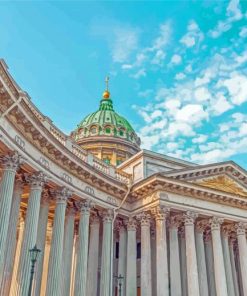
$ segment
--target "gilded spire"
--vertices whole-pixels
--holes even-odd
[[[109,85],[109,78],[108,75],[105,79],[106,88],[103,94],[103,99],[109,99],[110,98]]]

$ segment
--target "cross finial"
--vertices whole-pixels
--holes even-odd
[[[106,86],[106,91],[108,91],[109,85],[109,76],[106,76],[105,80]]]

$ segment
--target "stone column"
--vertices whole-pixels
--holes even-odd
[[[19,223],[17,233],[17,241],[15,253],[14,263],[12,276],[11,283],[10,291],[9,295],[18,295],[18,286],[17,279],[18,269],[20,258],[21,247],[23,238],[24,228],[24,221],[23,212],[21,212],[19,218]]]
[[[247,224],[241,222],[236,225],[237,235],[237,237],[239,253],[240,268],[241,272],[243,291],[243,296],[247,296],[247,252],[246,233],[246,226]]]
[[[129,218],[128,222],[127,223],[127,256],[126,277],[126,296],[136,296],[137,292],[137,272],[136,261],[137,255],[136,250],[137,246],[136,239],[136,230],[137,226],[136,221],[134,218]]]
[[[224,261],[226,275],[227,285],[228,295],[231,296],[235,296],[235,291],[234,287],[232,270],[230,257],[229,244],[229,234],[231,231],[228,226],[223,226],[222,233],[221,231],[222,237],[222,245]]]
[[[34,282],[33,284],[35,288],[34,289],[34,295],[39,296],[40,294],[42,278],[43,271],[43,267],[45,252],[46,237],[47,227],[48,218],[49,206],[49,195],[47,191],[44,191],[42,195],[41,204],[39,215],[37,242],[36,241],[37,246],[41,251],[41,252],[38,259],[38,263],[36,267],[36,271],[34,275]]]
[[[30,275],[30,267],[31,263],[30,258],[30,254],[29,250],[35,246],[37,239],[37,235],[39,215],[41,196],[43,186],[45,181],[45,177],[42,172],[38,172],[27,178],[31,185],[30,193],[28,200],[28,205],[26,215],[24,231],[19,264],[17,280],[19,285],[19,293],[18,295],[22,296],[26,296],[28,292]],[[39,263],[37,261],[37,266]]]
[[[63,295],[66,296],[66,295],[70,295],[71,275],[72,269],[72,258],[73,250],[74,230],[75,214],[75,210],[73,206],[69,206],[67,209],[67,214],[65,222],[64,244],[63,253]]]
[[[222,224],[224,220],[222,218],[214,217],[210,219],[212,238],[213,247],[214,263],[215,278],[216,290],[217,296],[228,296],[225,270],[223,253],[221,241],[221,235],[220,231],[221,225]]]
[[[97,296],[98,277],[99,251],[99,233],[100,223],[99,218],[95,215],[94,215],[91,220],[90,229],[90,240],[89,244],[88,265],[88,270],[87,275],[88,273],[87,280],[87,294],[85,295],[92,296]]]
[[[112,256],[112,230],[113,214],[113,210],[109,209],[103,212],[103,235],[102,248],[101,267],[101,271],[100,292],[100,296],[109,296],[112,288],[111,287],[112,282],[111,281],[112,274],[111,273],[111,263],[113,258],[111,258]]]
[[[63,249],[64,229],[65,215],[67,200],[71,195],[71,192],[66,188],[62,188],[55,193],[56,206],[54,219],[53,226],[51,246],[50,251],[48,272],[46,292],[46,296],[61,296],[61,290],[62,282],[61,284],[62,274],[62,260],[63,262],[62,253]]]
[[[1,223],[0,224],[0,283],[1,283],[3,276],[5,257],[5,252],[8,233],[8,229],[12,200],[13,191],[14,187],[15,175],[20,163],[20,158],[19,153],[15,152],[12,154],[0,157],[0,162],[3,166],[3,173],[1,181],[0,190],[0,219]]]
[[[182,296],[181,277],[181,271],[179,251],[178,234],[178,228],[181,223],[181,217],[177,216],[173,216],[170,220],[169,240],[170,242],[170,295],[173,296]]]
[[[156,286],[157,296],[169,296],[169,280],[168,269],[167,250],[166,227],[166,218],[169,211],[170,210],[165,207],[161,206],[157,206],[152,212],[155,218],[156,224]]]
[[[207,275],[206,260],[205,250],[204,245],[204,241],[203,234],[208,224],[208,221],[202,221],[202,220],[197,222],[196,227],[195,239],[196,243],[197,264],[198,268],[198,274],[199,282],[200,296],[209,296],[208,283]]]
[[[75,290],[74,296],[85,296],[86,294],[87,272],[88,250],[89,225],[90,211],[92,205],[91,201],[87,200],[82,202],[78,202],[76,205],[80,212],[79,231],[79,237],[78,254],[76,267]]]
[[[208,229],[205,233],[204,239],[205,245],[205,253],[206,261],[207,273],[208,285],[209,295],[212,296],[216,296],[215,275],[214,277],[214,264],[213,255],[212,240],[211,231],[209,230]]]
[[[234,244],[236,241],[236,239],[231,238],[230,241],[229,248],[231,264],[233,279],[235,294],[235,296],[239,296],[241,294],[239,294],[238,277],[237,279],[236,265],[234,251]]]
[[[11,205],[10,219],[11,223],[9,223],[8,230],[8,234],[6,244],[7,248],[5,250],[5,260],[3,276],[1,284],[0,295],[9,295],[10,288],[11,284],[11,280],[13,271],[16,247],[17,243],[16,241],[17,227],[19,215],[20,205],[21,196],[23,192],[23,183],[21,179],[18,179],[15,183],[15,185],[13,194],[12,207]]]
[[[191,211],[187,211],[186,214],[183,215],[185,228],[186,250],[186,257],[187,275],[188,291],[188,295],[193,296],[199,296],[199,282],[198,278],[197,259],[196,252],[195,239],[194,222],[198,215],[196,213]]]
[[[141,292],[142,296],[148,296],[152,295],[152,288],[151,267],[151,252],[150,231],[150,215],[144,212],[139,216],[141,227]]]
[[[187,280],[187,272],[186,255],[186,251],[185,232],[185,228],[184,226],[180,226],[178,231],[179,245],[180,264],[181,278],[181,282],[182,294],[183,296],[187,296],[188,295]]]
[[[118,269],[118,276],[122,276],[123,277],[122,282],[122,295],[120,296],[125,296],[126,284],[126,270],[127,244],[127,233],[126,228],[122,220],[119,225],[119,250]]]
[[[78,251],[78,244],[79,240],[78,233],[78,225],[75,225],[75,233],[73,245],[73,255],[72,268],[72,272],[71,276],[72,276],[71,282],[70,295],[74,295],[75,289],[75,282],[76,266]]]

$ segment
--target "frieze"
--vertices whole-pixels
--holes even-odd
[[[62,173],[61,178],[65,181],[70,184],[72,184],[72,177],[65,173]]]
[[[116,198],[109,196],[107,196],[107,202],[108,202],[116,206],[117,206],[118,203]]]
[[[48,160],[47,160],[43,157],[41,156],[39,160],[39,163],[45,168],[49,170],[50,169]]]
[[[15,137],[15,141],[18,146],[23,150],[25,150],[25,142],[20,136],[16,135]]]
[[[85,186],[85,192],[89,193],[90,195],[95,196],[95,192],[93,188],[90,186]]]

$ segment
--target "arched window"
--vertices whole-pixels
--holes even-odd
[[[111,129],[108,125],[105,129],[105,133],[108,134],[112,133],[111,132]]]
[[[125,133],[124,129],[120,129],[119,132],[119,134],[122,138],[124,135],[124,131]]]
[[[92,128],[91,126],[90,133],[92,134],[96,134],[97,130],[97,129],[94,125]]]

